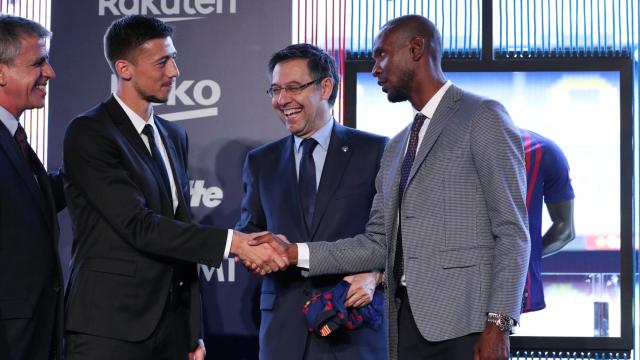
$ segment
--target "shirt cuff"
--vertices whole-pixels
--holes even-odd
[[[310,256],[310,252],[307,244],[305,243],[298,243],[294,245],[296,245],[298,249],[298,258],[297,267],[308,269],[309,269]]]
[[[233,237],[233,229],[229,229],[228,232],[226,242],[225,249],[223,257],[225,259],[227,259],[229,255]]]

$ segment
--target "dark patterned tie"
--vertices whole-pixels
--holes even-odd
[[[400,284],[401,278],[404,272],[404,265],[402,241],[401,220],[401,206],[404,192],[415,157],[417,150],[420,130],[426,120],[426,116],[421,113],[416,113],[411,129],[408,145],[402,165],[401,170],[401,176],[399,185],[398,202],[399,221],[397,234],[395,258],[393,272],[394,278],[398,287]]]
[[[32,168],[30,157],[29,145],[26,132],[25,131],[21,124],[18,124],[18,127],[14,135],[14,138],[18,145],[20,149],[24,159],[30,169]]]
[[[316,173],[315,162],[313,158],[313,151],[318,144],[316,140],[312,138],[307,138],[302,141],[303,154],[300,161],[298,183],[299,195],[307,228],[310,231],[312,223],[316,197]]]
[[[142,134],[146,135],[148,140],[149,145],[154,163],[162,178],[162,181],[169,196],[172,197],[171,189],[166,167],[159,150],[155,143],[154,130],[150,124],[146,124],[142,130]]]

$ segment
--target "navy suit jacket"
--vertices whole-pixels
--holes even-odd
[[[293,136],[289,136],[251,151],[246,158],[243,174],[244,191],[241,218],[236,227],[240,231],[250,232],[266,230],[287,236],[291,242],[307,242],[336,239],[357,234],[364,230],[375,191],[374,182],[387,138],[344,127],[336,123],[333,128],[316,199],[316,206],[310,234],[306,229],[298,196]],[[305,301],[315,292],[329,289],[337,284],[345,274],[306,278],[301,275],[301,269],[293,267],[284,272],[266,276],[263,280],[261,298],[260,359],[298,360],[303,358],[307,336],[317,336],[308,334],[306,321],[302,311]],[[335,359],[386,359],[385,332],[365,327],[356,331],[341,330],[326,338]],[[328,354],[314,354],[311,358],[325,358]]]
[[[65,207],[62,191],[62,181],[58,174],[47,174],[39,161],[33,170],[27,165],[13,137],[5,126],[0,122],[0,354],[3,359],[49,358],[47,353],[52,343],[57,345],[57,350],[61,349],[62,323],[62,307],[63,303],[61,287],[63,282],[58,252],[58,240],[59,230],[57,220],[57,212]],[[29,147],[32,158],[37,159],[36,155]],[[15,327],[24,320],[24,327]]]

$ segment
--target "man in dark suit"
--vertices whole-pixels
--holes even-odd
[[[287,264],[270,249],[252,250],[246,243],[250,237],[232,230],[218,229],[191,223],[186,131],[154,115],[151,103],[166,103],[173,82],[179,73],[175,60],[176,52],[171,37],[173,29],[158,19],[144,16],[128,16],[113,22],[105,35],[105,56],[118,80],[115,95],[73,120],[67,130],[64,143],[65,188],[74,230],[73,253],[70,279],[66,296],[66,353],[68,359],[186,359],[203,359],[205,350],[201,340],[201,303],[196,263],[217,267],[229,251],[242,259],[258,259],[271,272]]]
[[[375,40],[373,74],[391,102],[409,101],[414,111],[414,121],[391,140],[385,150],[376,180],[376,193],[365,231],[353,237],[334,242],[313,242],[287,247],[291,262],[307,260],[310,276],[374,269],[385,266],[387,286],[386,298],[389,359],[507,359],[509,355],[509,333],[518,320],[530,250],[525,199],[526,183],[523,148],[518,132],[502,104],[464,91],[446,80],[441,69],[441,37],[434,24],[422,16],[406,15],[392,20],[383,26]]]
[[[62,315],[63,301],[61,288],[63,281],[57,248],[59,231],[56,214],[65,206],[61,179],[56,172],[48,174],[27,141],[25,130],[18,121],[24,110],[44,107],[47,82],[55,77],[55,73],[48,61],[47,39],[51,36],[49,31],[37,23],[23,18],[0,14],[0,244],[0,358],[9,360],[38,359],[58,359],[62,336]]]
[[[317,47],[307,44],[295,44],[274,53],[269,63],[271,85],[268,91],[274,110],[291,135],[251,151],[246,158],[243,175],[244,189],[241,218],[237,225],[237,230],[253,232],[267,230],[303,242],[352,236],[364,230],[375,191],[374,180],[387,139],[342,126],[333,119],[331,112],[339,87],[339,78],[334,60]],[[324,338],[309,332],[302,307],[310,297],[335,286],[346,274],[304,278],[298,269],[293,268],[284,272],[266,276],[262,281],[260,337],[260,360],[335,359],[386,359],[385,332],[367,326],[354,330],[341,329]],[[362,306],[371,302],[375,288],[381,279],[381,274],[375,271],[344,277],[351,285],[346,302],[347,306]]]

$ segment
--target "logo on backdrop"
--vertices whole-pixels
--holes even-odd
[[[190,180],[190,190],[191,196],[190,207],[199,207],[202,205],[209,208],[214,208],[218,206],[222,203],[223,197],[223,192],[221,188],[217,186],[205,187],[205,180]]]
[[[182,80],[178,77],[173,84],[168,100],[166,104],[158,104],[159,107],[157,115],[169,121],[179,121],[207,117],[218,116],[218,107],[214,106],[219,100],[221,96],[221,89],[219,84],[215,81],[210,79],[194,80]],[[166,112],[167,107],[177,106],[176,105],[199,107],[198,109],[175,112]],[[117,88],[117,79],[115,75],[111,73],[111,92],[115,93]]]
[[[226,260],[226,268],[225,265],[225,260],[223,260],[219,268],[208,267],[208,266],[201,264],[198,267],[199,272],[201,273],[204,278],[205,282],[210,282],[215,279],[218,282],[236,282],[236,264],[235,259],[231,258]]]
[[[235,14],[237,9],[237,0],[99,0],[98,16],[112,15],[116,16],[135,15],[145,15],[154,16],[166,22],[184,21],[202,19],[211,14]]]

